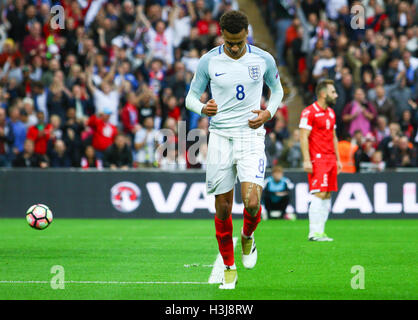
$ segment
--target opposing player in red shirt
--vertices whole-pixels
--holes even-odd
[[[333,241],[333,239],[328,237],[324,232],[325,226],[331,206],[331,191],[337,191],[337,176],[341,171],[342,167],[338,151],[338,140],[336,134],[336,121],[335,114],[331,106],[334,105],[338,96],[335,89],[333,80],[326,79],[319,82],[316,88],[317,101],[303,110],[301,114],[299,127],[301,130],[300,140],[303,157],[303,168],[308,174],[308,178],[310,193],[314,195],[309,207],[309,234],[308,239],[312,241]]]

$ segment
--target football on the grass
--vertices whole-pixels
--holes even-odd
[[[35,204],[28,209],[26,213],[26,219],[29,225],[33,228],[40,230],[42,230],[48,227],[52,222],[53,218],[52,211],[46,205],[42,204]]]

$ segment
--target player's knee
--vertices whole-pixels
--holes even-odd
[[[326,199],[327,195],[327,192],[317,192],[319,193],[315,193],[315,196],[323,200]]]
[[[257,214],[260,205],[258,200],[253,198],[254,199],[250,198],[246,206],[245,207],[246,211],[252,215],[253,215]]]

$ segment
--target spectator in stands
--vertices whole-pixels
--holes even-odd
[[[286,156],[286,160],[289,165],[290,168],[301,168],[302,166],[302,155],[300,147],[300,130],[296,128],[293,132],[291,139],[288,141],[287,146],[287,150],[283,151]]]
[[[179,105],[178,107],[177,99],[175,96],[171,96],[167,98],[167,106],[166,104],[167,112],[167,116],[176,120],[177,121],[181,120],[181,111]]]
[[[29,127],[37,124],[38,123],[38,119],[36,111],[35,113],[34,103],[32,99],[28,97],[27,97],[22,100],[23,105],[22,109],[26,114],[27,119],[26,122],[24,122],[26,128],[29,129]]]
[[[137,101],[137,97],[134,92],[129,92],[127,97],[127,101],[121,112],[121,120],[123,127],[123,132],[133,137],[140,128],[138,116],[138,110],[136,106]]]
[[[118,132],[117,128],[110,122],[110,118],[113,113],[111,109],[105,108],[102,114],[101,112],[97,118],[96,115],[92,115],[87,121],[86,125],[90,127],[93,131],[92,141],[92,145],[96,151],[96,156],[101,159],[103,158],[103,154],[106,149],[112,145],[116,136]]]
[[[53,82],[53,78],[56,72],[60,70],[60,64],[58,60],[56,59],[51,59],[48,64],[48,66],[47,70],[44,71],[41,78],[41,81],[45,87],[49,87],[52,83]]]
[[[72,162],[72,166],[78,167],[80,164],[82,149],[83,148],[81,135],[85,128],[83,122],[84,118],[76,119],[76,112],[75,108],[70,107],[67,111],[67,119],[63,126],[62,125],[63,136],[62,136],[67,148],[68,152],[71,156]]]
[[[417,125],[415,117],[415,111],[413,117],[411,110],[404,110],[400,121],[400,125],[402,134],[406,136],[412,141],[416,134],[417,129]]]
[[[138,99],[139,121],[142,126],[144,125],[144,122],[147,117],[152,117],[153,119],[156,115],[156,110],[158,102],[158,99],[150,88],[144,87],[143,92],[139,95]]]
[[[273,129],[268,136],[268,138],[266,141],[266,148],[267,152],[268,164],[271,166],[277,163],[278,158],[281,156],[284,148],[284,143],[285,139],[289,138],[289,133],[284,119],[281,115],[281,117],[277,118]]]
[[[51,130],[50,137],[51,141],[52,139],[55,143],[55,140],[58,140],[63,138],[63,132],[61,124],[61,119],[58,115],[54,114],[50,117]]]
[[[69,98],[65,92],[62,85],[54,81],[49,88],[47,100],[47,105],[48,113],[50,117],[55,114],[59,116],[62,122],[64,121],[66,112],[70,105],[68,104],[70,103]]]
[[[59,139],[57,139],[53,145],[53,149],[50,151],[49,156],[50,167],[61,168],[66,168],[70,167],[72,163],[71,160],[70,155],[68,154],[66,146],[63,140]]]
[[[402,54],[402,59],[399,63],[398,68],[398,70],[404,73],[405,75],[406,85],[410,88],[412,88],[414,84],[414,73],[418,66],[418,58],[412,56],[410,51],[405,50]],[[406,36],[404,36],[405,38],[406,40]]]
[[[183,53],[187,53],[193,49],[197,49],[200,53],[204,47],[203,41],[202,40],[199,36],[199,29],[196,27],[192,27],[190,31],[190,36],[183,39],[179,47],[181,49]]]
[[[46,50],[45,40],[42,35],[42,28],[40,23],[39,22],[35,22],[30,26],[29,31],[29,35],[26,36],[23,41],[22,45],[23,51],[29,53],[30,57],[31,56],[39,55],[43,57],[45,56]]]
[[[374,135],[376,139],[377,144],[379,145],[382,140],[390,136],[390,132],[389,128],[387,124],[387,119],[384,115],[380,115],[378,117],[377,116],[376,127],[374,131]]]
[[[181,62],[183,62],[187,71],[193,73],[193,74],[196,72],[198,63],[199,63],[199,53],[197,49],[193,49],[189,51],[189,53],[184,56],[181,60]]]
[[[43,1],[39,6],[30,1],[18,0],[12,2],[1,12],[4,20],[0,30],[4,45],[0,42],[0,107],[9,113],[14,134],[20,120],[27,129],[37,125],[36,110],[44,113],[44,126],[51,121],[54,128],[49,144],[62,138],[73,166],[79,166],[85,145],[97,145],[98,137],[97,128],[85,127],[85,118],[97,113],[96,119],[101,119],[104,108],[109,106],[112,112],[111,121],[117,129],[130,135],[127,144],[134,145],[135,137],[147,117],[153,117],[153,128],[158,131],[164,121],[174,132],[180,119],[187,120],[188,130],[198,127],[199,115],[184,110],[184,101],[198,58],[213,46],[222,44],[218,23],[213,19],[237,6],[237,1],[156,1],[152,2],[126,0],[120,3],[107,1],[102,7],[98,1],[86,1],[87,7],[79,1],[61,2],[65,9],[65,29],[53,30],[49,27],[51,1]],[[292,0],[281,1],[258,1],[264,12],[272,30],[278,31],[276,41],[279,65],[289,65],[285,53],[287,47],[294,53],[288,57],[296,59],[294,66],[308,105],[314,97],[313,89],[317,80],[313,73],[319,78],[325,74],[334,79],[339,97],[334,107],[337,117],[337,133],[340,138],[344,128],[342,121],[343,110],[353,99],[353,75],[357,85],[365,91],[377,114],[386,116],[391,123],[403,116],[402,129],[418,146],[415,105],[418,95],[418,78],[414,16],[417,6],[410,1],[369,1],[366,6],[366,30],[351,30],[350,1]],[[282,146],[293,145],[284,129],[276,128],[272,142],[269,133],[275,126],[282,127],[282,120],[274,120],[267,123],[266,149],[271,161],[288,160],[289,150],[297,151],[295,144],[280,155]],[[381,117],[370,120],[371,131],[375,134],[377,142],[384,143],[383,160],[388,161],[387,151],[397,145],[397,138],[386,140],[387,129]],[[19,143],[15,134],[14,152],[23,151],[23,138]],[[386,110],[390,101],[395,101],[396,116]],[[328,55],[333,61],[330,68],[320,65]],[[170,144],[179,145],[178,137],[175,133]],[[181,160],[185,156],[170,152],[170,156]],[[209,89],[202,97],[203,103],[209,99]],[[57,115],[61,120],[62,128],[55,126]],[[112,138],[101,135],[103,139],[113,143]],[[264,101],[268,92],[263,92]],[[107,133],[114,132],[113,126]]]
[[[84,155],[81,159],[81,168],[85,169],[92,168],[102,169],[103,167],[102,160],[96,157],[94,148],[90,145],[87,145],[85,149]]]
[[[372,132],[372,124],[375,119],[377,114],[374,108],[365,98],[365,94],[363,88],[356,88],[354,95],[354,100],[345,107],[342,114],[342,118],[350,135],[353,135],[356,130],[361,130],[364,136]]]
[[[13,133],[14,137],[13,150],[12,158],[13,158],[19,153],[23,151],[24,141],[25,143],[26,137],[26,128],[22,122],[20,120],[20,114],[19,110],[17,106],[13,106],[9,108],[9,122],[11,126]]]
[[[80,119],[83,118],[88,117],[94,114],[95,109],[90,100],[83,91],[82,87],[78,84],[74,84],[72,87],[72,97],[69,102],[69,106],[75,108],[76,114],[76,118]]]
[[[397,119],[396,112],[396,108],[392,100],[387,98],[384,86],[380,85],[375,88],[376,95],[376,99],[371,103],[377,112],[378,115],[382,115],[391,122],[395,122]]]
[[[13,167],[21,167],[42,168],[47,168],[48,164],[47,160],[44,155],[41,155],[34,152],[34,144],[33,140],[27,139],[24,144],[24,150],[18,154],[16,158],[13,162]]]
[[[135,145],[136,155],[135,160],[138,166],[143,167],[151,167],[157,165],[155,152],[158,146],[158,131],[154,129],[154,122],[152,117],[146,117],[144,120],[144,127],[137,132],[135,136]]]
[[[383,155],[381,151],[380,150],[376,150],[373,154],[371,160],[371,169],[376,172],[380,172],[384,171],[386,167],[386,163],[383,160]]]
[[[332,48],[326,47],[320,53],[320,57],[315,64],[312,73],[313,77],[317,80],[321,78],[328,77],[328,70],[334,68],[336,64],[336,59],[331,49]]]
[[[296,1],[291,0],[287,1],[274,2],[275,7],[276,25],[276,37],[277,35],[276,44],[277,58],[279,66],[286,66],[285,50],[286,32],[290,26],[295,15],[296,11],[295,4],[296,6]]]
[[[14,140],[15,140],[14,131],[12,125],[7,121],[6,114],[6,110],[0,107],[0,167],[6,167],[10,166],[10,163],[12,156]]]
[[[23,41],[24,37],[25,37],[26,31],[24,27],[26,22],[25,7],[25,0],[16,0],[14,6],[7,13],[7,20],[10,25],[10,29],[9,34],[11,38],[15,41],[19,42]]]
[[[35,153],[42,155],[46,155],[47,151],[48,141],[49,141],[52,129],[52,125],[45,122],[45,117],[43,111],[39,111],[36,113],[37,117],[37,124],[30,127],[27,132],[27,139],[34,141],[34,149]]]
[[[266,166],[268,168],[274,167],[273,166],[278,163],[278,160],[281,154],[281,149],[278,149],[276,143],[276,136],[274,132],[271,132],[265,136],[265,149],[267,163]]]
[[[104,155],[104,167],[114,169],[120,168],[123,169],[129,169],[132,165],[132,153],[127,144],[127,138],[124,134],[120,133],[115,137],[114,145],[113,143],[106,151]]]
[[[171,27],[167,27],[165,22],[161,20],[155,23],[155,30],[151,23],[143,12],[143,7],[141,4],[138,8],[138,16],[141,21],[145,26],[147,31],[147,35],[149,51],[149,58],[152,59],[156,58],[161,59],[169,68],[174,61],[173,50],[173,31]]]
[[[380,86],[384,86],[385,84],[383,74],[376,74],[376,75],[373,80],[373,84],[371,88],[367,91],[367,98],[369,101],[373,101],[377,99],[376,94],[376,89]],[[386,87],[385,89],[385,93],[386,93]],[[385,96],[387,95],[383,95]]]
[[[359,152],[356,156],[356,168],[359,172],[362,167],[362,163],[366,163],[366,168],[368,163],[372,162],[371,161],[372,156],[376,150],[374,146],[375,144],[375,139],[372,134],[370,134],[370,133],[366,135],[365,140]]]
[[[342,74],[340,79],[335,82],[335,87],[338,94],[337,100],[335,105],[333,108],[336,114],[336,118],[337,132],[338,136],[342,136],[344,130],[344,125],[342,119],[342,115],[344,108],[347,104],[353,100],[354,96],[354,89],[353,85],[352,76],[348,70]]]
[[[358,146],[359,150],[361,148],[364,142],[364,137],[361,130],[356,130],[353,135],[352,138],[351,142]],[[350,136],[347,132],[346,134]]]
[[[387,164],[388,168],[407,167],[417,167],[417,151],[415,147],[410,143],[407,136],[401,136],[391,152]]]
[[[378,146],[378,149],[382,151],[384,161],[387,162],[393,149],[398,142],[399,138],[401,135],[401,131],[399,123],[390,123],[389,125],[389,129],[390,135],[386,137],[382,140]]]
[[[93,93],[94,102],[96,113],[104,112],[104,109],[111,112],[109,121],[112,125],[117,126],[119,121],[118,120],[118,109],[120,96],[120,92],[122,88],[123,80],[117,89],[113,87],[109,80],[114,74],[116,66],[116,61],[112,65],[111,70],[104,80],[103,79],[100,85],[101,89],[98,89],[94,84],[93,85],[91,67],[87,74],[87,83],[89,90]]]
[[[390,90],[390,96],[394,102],[396,100],[396,114],[398,119],[401,119],[403,111],[411,109],[410,101],[412,97],[412,90],[406,86],[406,82],[405,71],[400,71],[396,78],[395,86]]]
[[[219,36],[220,34],[220,29],[219,25],[217,21],[213,20],[212,13],[213,12],[209,9],[205,9],[204,12],[203,16],[199,21],[198,20],[196,25],[200,36],[204,36],[208,35],[209,31],[211,25],[215,25],[217,28],[217,32]]]
[[[148,73],[148,80],[149,87],[154,94],[154,95],[158,95],[158,94],[163,86],[165,79],[166,74],[164,69],[164,61],[159,58],[155,58],[151,61],[150,66],[150,70]]]
[[[32,88],[35,109],[43,112],[45,116],[46,119],[49,119],[48,106],[47,101],[48,103],[48,98],[49,96],[48,91],[40,81],[34,81],[33,84],[33,90]]]
[[[190,35],[191,29],[196,20],[196,16],[195,12],[194,7],[191,1],[186,1],[186,8],[178,3],[174,3],[174,6],[171,12],[171,16],[169,18],[170,26],[173,32],[173,45],[175,48],[179,47],[182,41]]]

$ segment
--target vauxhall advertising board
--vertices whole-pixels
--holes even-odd
[[[29,206],[35,203],[46,203],[53,211],[56,218],[212,218],[215,212],[213,196],[206,196],[205,175],[204,171],[183,171],[171,172],[154,170],[150,171],[92,171],[70,170],[1,170],[0,175],[0,217],[21,217]],[[333,195],[331,218],[418,218],[418,199],[417,194],[418,172],[387,172],[385,173],[341,174],[338,179],[339,191]],[[311,196],[308,191],[306,174],[299,172],[290,172],[285,175],[292,180],[291,204],[287,209],[297,214],[299,218],[307,218],[308,207]],[[244,211],[239,188],[237,183],[232,214],[239,215]]]

